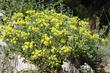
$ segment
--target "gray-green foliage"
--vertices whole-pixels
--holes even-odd
[[[71,11],[69,7],[64,8],[66,7],[65,6],[62,1],[63,0],[56,1],[56,0],[49,2],[50,1],[40,0],[0,0],[0,9],[5,11],[7,16],[11,16],[13,13],[14,12],[24,12],[30,9],[34,9],[38,11],[43,11],[45,9],[54,9],[59,12],[62,13],[66,14],[67,15],[71,16],[73,12],[72,13],[72,9]]]
[[[24,0],[0,0],[0,9],[5,11],[7,16],[11,16],[13,12],[24,12],[26,10],[34,8],[33,7],[33,2],[36,0],[30,0],[32,1],[26,0],[28,1]]]
[[[34,70],[24,70],[17,72],[18,73],[40,73],[38,71]]]
[[[98,52],[99,53],[100,53],[102,58],[103,58],[104,61],[109,61],[110,64],[110,42],[109,41],[104,44],[102,45],[104,46],[101,46]],[[107,40],[110,40],[109,36],[108,38],[107,36]]]

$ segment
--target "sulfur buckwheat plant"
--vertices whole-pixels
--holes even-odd
[[[13,52],[18,53],[25,57],[27,59],[34,63],[38,66],[40,70],[43,70],[40,72],[48,73],[52,70],[54,69],[54,70],[58,71],[58,70],[61,66],[62,61],[68,56],[73,53],[75,53],[77,56],[78,57],[82,56],[88,58],[86,59],[91,59],[96,55],[96,51],[99,43],[100,41],[104,41],[104,39],[101,39],[98,34],[91,34],[91,32],[89,30],[88,21],[86,20],[81,20],[77,17],[73,17],[71,18],[67,16],[60,13],[57,13],[53,10],[45,10],[41,12],[40,12],[33,10],[29,10],[24,13],[14,13],[11,18],[11,20],[8,20],[5,25],[0,25],[0,38],[1,38],[8,44],[12,46],[11,49]],[[5,18],[4,22],[6,20]]]

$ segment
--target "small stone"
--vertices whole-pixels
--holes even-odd
[[[4,17],[3,13],[0,13],[1,18],[3,15]]]

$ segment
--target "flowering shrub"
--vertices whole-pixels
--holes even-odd
[[[61,64],[62,60],[64,60],[64,58],[69,56],[72,53],[76,53],[76,55],[81,56],[79,55],[89,58],[93,58],[95,53],[95,49],[97,49],[98,41],[101,40],[101,39],[98,34],[94,34],[92,35],[88,28],[88,24],[87,20],[81,20],[77,17],[73,17],[71,18],[65,15],[63,15],[59,13],[57,13],[53,10],[49,11],[50,10],[45,10],[42,12],[37,12],[33,10],[28,10],[30,11],[26,11],[23,15],[23,13],[14,13],[10,21],[7,22],[6,25],[1,25],[0,27],[1,33],[1,38],[6,42],[12,46],[11,50],[17,53],[19,53],[27,59],[34,63],[35,63],[42,69],[46,71],[54,67],[58,68]]]

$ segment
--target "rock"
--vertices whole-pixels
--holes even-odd
[[[79,70],[73,65],[75,64],[72,64],[68,59],[67,61],[63,61],[62,70],[63,68],[63,73],[67,72],[70,73],[79,73]]]
[[[81,66],[81,72],[84,73],[94,73],[93,69],[86,63],[83,63],[85,64]]]
[[[3,16],[3,13],[0,13],[0,16]]]
[[[27,62],[25,63],[23,62],[25,58],[20,56],[21,55],[19,55],[16,62],[16,69],[17,71],[28,70],[37,70],[38,69],[37,66],[36,66],[33,64],[31,64]]]
[[[8,46],[7,48],[6,45],[7,47],[6,43],[1,40],[0,41],[0,73],[17,73],[18,71],[25,70],[37,70],[38,69],[37,66],[33,65],[35,64],[31,64],[28,62],[24,63],[23,60],[26,58],[19,56],[21,55],[17,56],[18,55],[14,54],[10,51],[9,50]],[[8,53],[8,54],[7,55],[7,53]]]
[[[110,73],[110,64],[107,64],[107,67],[106,65],[104,69],[106,73]]]

